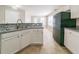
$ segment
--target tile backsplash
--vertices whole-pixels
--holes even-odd
[[[17,29],[17,24],[15,23],[13,24],[0,24],[0,29],[1,31],[4,30],[8,29],[11,30]],[[42,23],[22,23],[24,24],[19,23],[21,29],[23,24],[23,28],[26,28],[33,27],[31,28],[36,27],[42,27]]]

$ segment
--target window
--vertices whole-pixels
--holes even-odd
[[[33,23],[42,23],[44,28],[46,25],[46,18],[44,17],[33,17],[32,20]]]

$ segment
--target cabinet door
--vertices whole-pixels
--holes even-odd
[[[66,47],[69,46],[70,42],[69,42],[71,35],[70,36],[71,33],[69,29],[65,29],[64,38],[64,44]]]
[[[39,44],[37,43],[42,44],[43,42],[43,30],[41,29],[33,29],[32,32],[32,40],[31,38],[32,42],[32,43],[37,44],[35,43]]]
[[[73,46],[72,33],[74,31],[67,29],[65,31],[65,35],[64,44],[72,53],[73,51]]]
[[[31,31],[32,33],[31,29],[27,30],[26,31],[25,36],[24,34],[26,41],[27,39],[27,45],[31,44],[31,34],[32,36]]]
[[[14,53],[18,51],[19,49],[19,40],[17,36],[11,38],[7,38],[4,40],[5,39],[0,40],[2,41],[1,44],[1,53],[6,54]]]
[[[37,29],[36,34],[37,43],[38,43],[42,44],[43,42],[43,29]]]
[[[75,6],[71,6],[71,18],[79,18],[79,5],[73,5]]]
[[[65,36],[64,45],[73,53],[79,53],[79,46],[78,48],[79,42],[79,33],[72,30],[65,30]]]
[[[36,37],[36,30],[32,29],[31,41],[33,43],[35,43],[36,39],[35,35]]]
[[[77,32],[73,32],[72,31],[71,36],[70,40],[71,38],[70,45],[70,49],[72,52],[73,53],[79,53],[79,46],[78,48],[79,42],[79,33]]]
[[[20,38],[21,42],[21,48],[23,48],[27,46],[31,43],[30,40],[30,30],[23,30],[21,36],[21,40]]]

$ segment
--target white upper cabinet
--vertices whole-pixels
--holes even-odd
[[[73,5],[69,8],[71,8],[71,16],[72,20],[74,18],[79,18],[79,5]]]

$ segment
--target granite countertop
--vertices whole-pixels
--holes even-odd
[[[65,28],[68,29],[79,32],[79,26],[72,28]]]
[[[0,35],[1,34],[12,32],[25,30],[34,29],[43,29],[43,27],[30,27],[26,28],[16,29],[8,30],[0,31]]]

